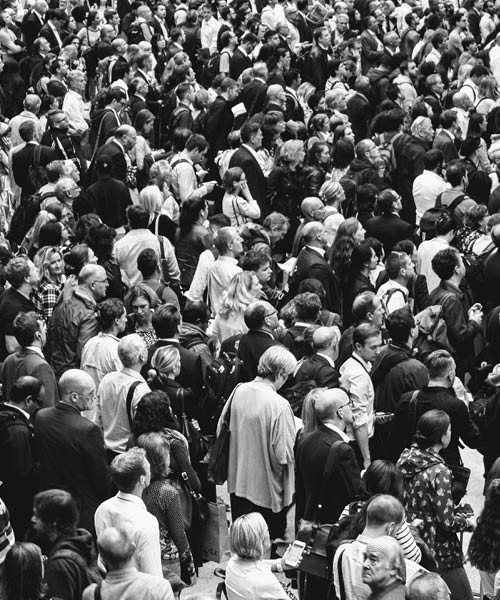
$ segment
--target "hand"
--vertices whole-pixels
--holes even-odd
[[[364,459],[363,462],[363,469],[365,470],[370,466],[371,462],[371,460],[369,459]]]
[[[213,191],[217,184],[215,181],[208,181],[210,182],[205,182],[204,185],[206,187],[207,191],[207,193],[211,193]]]
[[[476,323],[481,324],[483,316],[483,312],[481,309],[477,309],[471,308],[468,313],[468,316],[469,320],[475,321]]]

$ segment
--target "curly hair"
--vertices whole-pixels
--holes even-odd
[[[500,530],[500,479],[494,479],[491,483],[486,493],[486,497],[484,507],[477,521],[476,527],[471,538],[468,550],[468,555],[471,565],[478,569],[491,573],[500,570],[500,536],[497,535]]]
[[[168,395],[162,391],[159,390],[146,393],[138,403],[132,427],[132,432],[136,439],[143,434],[154,432],[160,432],[167,429],[179,430],[179,424],[172,410]]]

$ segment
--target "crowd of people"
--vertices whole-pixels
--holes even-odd
[[[494,0],[219,0],[212,3],[178,0],[2,0],[0,11],[0,557],[0,598],[7,600],[167,599],[184,596],[206,558],[207,503],[217,504],[214,451],[229,430],[226,473],[231,554],[223,587],[229,600],[299,597],[304,600],[473,600],[464,560],[480,571],[483,598],[500,599],[500,440],[500,366],[500,9]],[[464,444],[484,455],[485,506],[479,515],[464,501],[470,472],[459,453]],[[301,541],[310,546],[323,525],[330,528],[323,576],[308,567],[310,551],[290,561]],[[469,548],[462,548],[464,531],[473,532]]]

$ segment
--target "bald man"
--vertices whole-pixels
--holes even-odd
[[[63,374],[66,370],[79,367],[82,350],[87,341],[98,333],[100,329],[96,315],[97,302],[105,297],[108,284],[106,273],[103,267],[95,264],[87,264],[81,270],[78,276],[78,286],[72,291],[70,299],[64,298],[62,293],[55,307],[49,324],[48,337],[52,365],[57,377]]]
[[[304,198],[301,204],[301,212],[303,216],[303,220],[296,232],[293,243],[292,250],[293,256],[298,256],[299,251],[301,250],[304,244],[303,237],[303,229],[306,224],[314,221],[323,222],[325,217],[325,206],[321,199],[317,197],[312,196]]]
[[[409,584],[407,594],[408,600],[450,600],[450,591],[444,580],[436,573],[423,573],[417,577]]]
[[[295,382],[310,381],[314,381],[317,387],[335,388],[339,386],[339,376],[335,366],[335,361],[337,360],[339,352],[340,330],[335,327],[320,327],[313,332],[312,337],[312,344],[315,352],[312,356],[305,358],[295,376]]]
[[[403,552],[398,542],[393,538],[386,535],[372,540],[367,546],[364,554],[364,558],[362,570],[362,581],[369,586],[372,591],[372,597],[381,600],[405,600],[405,590],[406,572]]]
[[[92,166],[100,158],[106,158],[112,167],[111,176],[127,184],[127,175],[129,160],[125,154],[135,146],[137,138],[137,134],[135,129],[128,125],[120,125],[116,130],[113,138],[107,143],[99,147],[92,162]],[[92,184],[96,179],[95,170],[92,168]],[[125,99],[122,103],[126,104]]]
[[[102,433],[98,426],[79,414],[91,409],[96,397],[95,385],[91,376],[78,369],[69,369],[60,377],[59,384],[61,400],[53,407],[42,409],[36,413],[34,420],[35,448],[40,465],[40,490],[53,489],[62,489],[71,493],[78,503],[80,512],[79,526],[94,533],[94,514],[98,505],[110,496],[110,481]]]

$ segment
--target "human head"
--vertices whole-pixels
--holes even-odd
[[[169,474],[170,458],[170,444],[168,436],[163,430],[158,432],[152,432],[141,434],[137,440],[137,445],[141,448],[145,450],[147,459],[150,465],[151,471],[151,481],[167,478]]]
[[[448,586],[439,574],[431,572],[425,572],[412,579],[407,588],[407,600],[450,600],[450,592]]]
[[[179,336],[181,325],[181,314],[178,307],[173,304],[167,303],[158,307],[153,316],[152,323],[158,338],[162,339],[169,338],[173,338]]]
[[[135,334],[130,334],[120,339],[118,346],[118,356],[123,365],[128,368],[142,366],[147,361],[147,348],[145,342],[139,335],[134,333]]]
[[[354,329],[353,336],[353,350],[364,360],[368,362],[373,362],[379,353],[382,341],[380,329],[371,323],[361,323]]]
[[[243,252],[242,239],[236,228],[231,227],[221,227],[218,231],[214,241],[215,246],[221,256],[231,256],[238,258]]]
[[[115,331],[118,333],[123,333],[125,329],[126,325],[127,314],[123,303],[120,299],[114,298],[106,299],[99,303],[98,308],[98,320],[103,332]]]
[[[411,257],[406,253],[393,251],[386,257],[385,264],[386,272],[389,278],[390,279],[400,281],[405,284],[414,276],[414,265]]]
[[[322,222],[325,216],[325,207],[322,201],[317,197],[305,197],[301,204],[301,211],[306,220],[310,222],[311,221]]]
[[[333,388],[331,389],[323,389],[318,392],[315,398],[315,414],[317,422],[321,424],[334,424],[343,429],[348,425],[352,425],[352,419],[351,402],[346,392],[340,388]]]
[[[383,325],[384,313],[382,303],[375,293],[370,291],[366,291],[357,295],[354,300],[352,310],[353,322],[357,325],[363,322],[371,323],[379,328]]]
[[[59,389],[61,400],[76,407],[79,411],[83,411],[91,409],[94,403],[96,395],[96,391],[95,384],[91,376],[87,373],[78,369],[71,369],[64,372],[59,381]]]
[[[446,387],[451,387],[454,383],[456,372],[456,366],[455,361],[448,351],[441,349],[433,352],[428,356],[425,362],[429,373],[429,377],[431,381],[442,383]]]
[[[33,528],[37,533],[47,535],[52,542],[63,535],[69,535],[74,533],[79,520],[79,513],[76,502],[73,497],[69,492],[57,489],[51,489],[37,493],[34,499],[32,523]]]
[[[366,528],[381,535],[389,535],[395,538],[405,518],[405,512],[402,504],[394,495],[388,494],[378,494],[368,501],[366,509]]]
[[[136,547],[128,532],[124,529],[116,527],[108,527],[99,534],[97,541],[97,545],[100,557],[105,567],[108,572],[122,569],[128,566],[134,554]]]
[[[179,350],[173,346],[165,346],[157,349],[154,353],[151,360],[151,375],[160,379],[161,380],[165,377],[172,375],[175,377],[179,376],[181,366],[181,362]]]
[[[432,268],[438,277],[443,281],[447,281],[453,278],[457,278],[460,282],[465,274],[465,269],[462,258],[456,249],[452,247],[441,249],[432,259],[431,264]]]
[[[318,294],[307,292],[295,295],[294,302],[295,312],[298,320],[308,323],[314,323],[318,320],[322,306]]]
[[[34,414],[39,409],[43,402],[44,389],[40,380],[34,377],[26,375],[20,377],[12,384],[10,392],[10,397],[3,399],[15,405],[19,406],[24,410],[30,414]]]
[[[149,485],[151,477],[150,466],[146,456],[145,450],[141,448],[132,448],[127,451],[115,457],[111,463],[110,470],[111,477],[114,484],[120,492],[132,494],[142,495],[142,491]]]
[[[273,331],[279,326],[277,311],[269,302],[258,300],[248,305],[245,311],[244,316],[245,323],[249,330],[264,330]]]
[[[42,557],[40,547],[33,543],[21,542],[15,542],[7,552],[3,564],[2,588],[6,599],[12,599],[27,600],[41,597],[42,584],[44,575]]]
[[[82,267],[82,268],[78,274],[78,284],[79,286],[87,289],[96,301],[103,299],[106,295],[106,292],[109,285],[105,269],[101,266],[96,264],[91,264],[89,263]]]
[[[363,139],[356,144],[355,149],[356,154],[357,158],[361,160],[365,160],[369,161],[373,165],[377,161],[380,156],[379,150],[375,143],[370,139]]]
[[[251,249],[243,257],[240,264],[243,270],[252,271],[256,274],[257,278],[262,285],[268,284],[272,274],[271,258],[268,253],[262,250],[255,250]]]
[[[206,139],[203,135],[199,134],[192,134],[188,139],[185,146],[185,149],[194,163],[199,163],[206,155],[208,151],[209,145]]]
[[[434,129],[431,121],[429,117],[418,116],[413,122],[411,126],[411,132],[413,136],[422,140],[429,143],[432,142],[434,135]]]
[[[443,410],[434,409],[426,412],[421,416],[417,424],[417,429],[415,435],[415,440],[420,449],[424,450],[434,446],[439,446],[446,448],[449,444],[451,433],[450,418]]]
[[[297,361],[291,352],[282,346],[272,346],[263,353],[258,363],[257,372],[260,377],[272,381],[277,389],[281,387],[296,367]]]
[[[19,256],[10,259],[5,268],[5,275],[7,280],[14,289],[18,290],[24,287],[31,289],[38,283],[39,278],[38,271],[30,259],[24,256]]]
[[[243,515],[237,518],[230,527],[230,551],[240,558],[244,559],[259,560],[264,557],[269,536],[267,524],[261,514],[256,512]]]
[[[14,335],[21,347],[36,345],[41,348],[43,348],[46,342],[47,334],[47,326],[39,314],[33,311],[28,312],[22,312],[18,313],[13,322],[13,327]]]
[[[150,215],[148,211],[144,207],[140,205],[130,205],[127,210],[127,216],[129,224],[131,229],[146,229],[149,223]]]
[[[302,235],[305,245],[313,247],[326,248],[327,239],[325,233],[325,229],[324,225],[320,222],[316,221],[312,221],[305,224],[302,230]]]
[[[170,401],[166,393],[160,390],[156,390],[145,394],[141,399],[137,405],[132,427],[132,431],[136,439],[141,435],[145,433],[162,431],[166,428],[175,429],[179,428],[176,418],[171,408]]]
[[[365,493],[369,498],[379,494],[388,494],[400,500],[402,496],[403,486],[402,476],[395,464],[387,460],[378,459],[371,462],[370,466],[366,470],[362,479],[363,488]]]
[[[183,315],[183,322],[199,326],[204,331],[207,329],[210,318],[210,311],[207,305],[202,301],[190,301],[188,300],[184,306]]]
[[[122,125],[117,128],[114,134],[115,138],[120,142],[126,152],[135,147],[137,138],[137,133],[135,129],[129,125]]]
[[[285,236],[289,229],[289,219],[281,213],[276,212],[272,212],[264,218],[262,226],[268,235],[271,241],[271,244],[274,244]]]
[[[262,143],[262,133],[260,125],[258,122],[250,120],[243,124],[240,130],[241,138],[242,142],[250,146],[255,150],[261,149]]]
[[[396,582],[404,585],[406,581],[406,570],[405,561],[402,549],[399,543],[393,538],[389,536],[382,536],[372,540],[367,545],[364,554],[364,559],[362,571],[362,582],[370,586],[373,591],[383,590]]]

